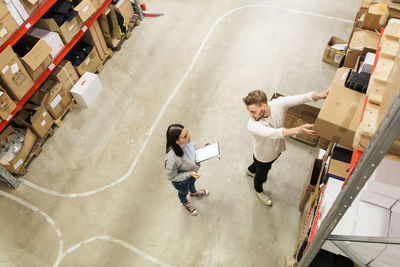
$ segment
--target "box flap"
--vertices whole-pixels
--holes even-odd
[[[14,52],[10,46],[7,46],[0,54],[0,66],[4,66],[8,64],[12,59],[16,57],[15,53]]]
[[[4,19],[2,18],[5,17],[9,12],[6,6],[3,2],[0,2],[0,19]]]
[[[77,5],[74,9],[75,10],[78,12],[78,15],[83,22],[85,22],[96,12],[95,8],[91,2],[90,0],[83,0],[82,2]]]
[[[376,49],[378,45],[379,40],[379,36],[380,35],[375,32],[366,30],[360,30],[362,31],[357,31],[353,33],[353,36],[351,40],[349,48],[362,50],[364,46],[365,47],[374,48]]]
[[[350,165],[348,163],[340,161],[333,159],[331,159],[330,162],[328,170],[328,173],[332,175],[344,178],[348,177],[347,176]]]
[[[50,54],[52,50],[50,46],[42,39],[37,38],[39,39],[39,40],[34,46],[29,53],[28,53],[22,58],[21,59],[33,70],[37,69]]]
[[[27,1],[31,4],[34,5],[40,1],[38,0],[25,0]]]

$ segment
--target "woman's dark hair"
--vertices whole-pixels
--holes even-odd
[[[183,152],[182,148],[175,142],[178,140],[181,133],[184,128],[184,126],[180,124],[173,124],[169,126],[166,133],[167,140],[166,149],[166,153],[167,153],[172,149],[178,157],[182,157],[183,156]]]

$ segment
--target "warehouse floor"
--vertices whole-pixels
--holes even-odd
[[[275,90],[285,95],[325,90],[337,69],[321,61],[325,45],[331,36],[335,35],[347,40],[360,0],[321,1],[317,0],[267,1],[234,0],[212,1],[153,0],[147,3],[148,10],[165,13],[163,17],[146,19],[134,31],[132,36],[105,66],[100,76],[105,89],[89,109],[76,109],[68,114],[63,125],[46,144],[42,153],[31,165],[22,185],[16,191],[0,186],[0,266],[272,266],[284,266],[284,257],[292,252],[295,244],[299,214],[297,208],[302,188],[317,149],[292,140],[287,140],[287,150],[274,165],[265,188],[275,201],[273,207],[265,207],[254,193],[251,178],[246,177],[244,172],[252,157],[252,138],[246,129],[248,114],[241,100],[251,89],[264,89],[270,97]],[[180,205],[176,191],[166,179],[164,174],[165,130],[170,123],[182,123],[188,128],[193,140],[200,144],[219,140],[222,152],[221,160],[215,159],[203,163],[199,172],[203,175],[197,182],[198,188],[207,188],[211,193],[208,198],[191,200],[200,214],[193,218]]]

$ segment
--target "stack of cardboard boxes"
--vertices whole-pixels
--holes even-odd
[[[24,174],[26,170],[26,164],[38,150],[38,144],[51,133],[54,124],[60,127],[62,115],[72,108],[75,99],[78,104],[88,108],[102,88],[101,82],[96,75],[89,73],[101,70],[102,62],[112,54],[110,48],[116,47],[123,38],[120,31],[117,16],[121,16],[127,25],[135,14],[129,0],[120,0],[108,8],[99,20],[94,22],[88,30],[83,26],[89,19],[103,4],[106,0],[60,0],[55,3],[15,45],[4,48],[0,55],[0,119],[10,121],[12,117],[11,113],[15,110],[19,101],[31,94],[30,89],[52,62],[82,28],[86,32],[80,42],[83,51],[76,51],[79,46],[73,47],[80,60],[73,57],[66,57],[59,65],[55,67],[46,81],[40,86],[10,123],[0,134],[0,142],[9,142],[9,136],[24,134],[19,152],[7,161],[1,163],[8,171],[14,174]],[[41,0],[5,0],[0,2],[0,46],[4,44],[13,34],[45,1]],[[114,31],[110,28],[107,19],[107,14],[111,14],[111,21]],[[64,60],[68,58],[72,61]]]

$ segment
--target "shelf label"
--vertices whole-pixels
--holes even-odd
[[[58,95],[57,93],[57,95],[54,99],[54,100],[50,102],[50,105],[52,109],[56,109],[54,108],[61,102],[62,98],[59,93]]]
[[[24,26],[28,29],[30,29],[31,25],[32,26],[29,22]]]
[[[51,63],[48,68],[51,70],[53,70],[55,67],[56,66],[52,63]]]
[[[6,119],[6,121],[10,121],[10,120],[12,117],[11,113]]]
[[[1,38],[7,34],[7,30],[8,29],[4,28],[0,31],[0,36]]]
[[[86,32],[88,28],[85,24],[82,28],[82,31],[85,32]]]
[[[24,161],[21,159],[20,159],[13,165],[15,166],[13,166],[15,170],[20,166],[21,166]]]

